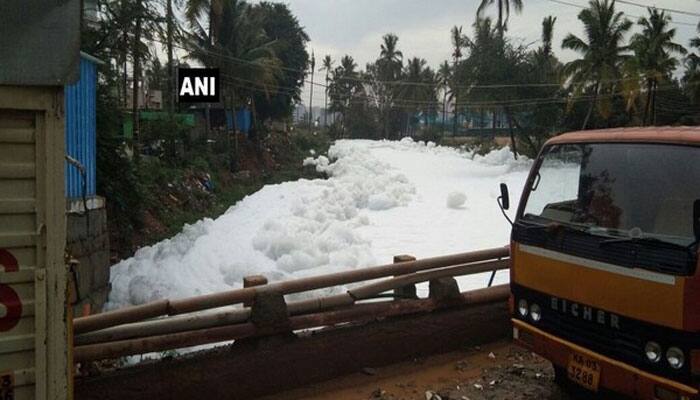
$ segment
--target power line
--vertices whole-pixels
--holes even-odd
[[[585,101],[596,97],[600,99],[605,98],[610,98],[624,95],[625,92],[618,91],[611,93],[606,93],[595,95],[590,94],[586,95],[537,98],[524,98],[505,100],[481,101],[472,102],[468,101],[464,101],[456,103],[457,107],[463,106],[488,108],[495,107],[516,107]],[[427,106],[436,106],[442,103],[438,100],[420,100],[401,99],[390,102],[389,106],[401,108]],[[266,93],[275,92],[274,89],[268,89],[260,87],[248,86],[236,82],[241,81],[249,85],[255,82],[224,74],[224,77],[228,84],[233,84],[243,89]],[[360,101],[372,102],[377,103],[381,102],[382,98],[369,94],[357,94],[351,94],[347,101],[351,104],[356,104]],[[657,92],[674,90],[677,88],[672,84],[661,85],[657,88]],[[295,88],[281,87],[282,90],[296,90]]]
[[[550,87],[555,88],[563,86],[563,83],[519,83],[517,84],[495,84],[469,85],[452,87],[451,89],[464,89],[468,90],[481,89],[516,88]],[[434,87],[440,86],[433,83],[405,81],[390,81],[372,80],[350,77],[344,77],[340,78],[346,81],[362,83],[371,86],[375,84],[379,84],[391,86],[411,86]],[[253,65],[261,68],[260,64],[228,55],[218,53],[205,49],[200,50],[234,62]],[[639,80],[635,77],[625,78],[603,80],[599,82],[602,84],[623,82]],[[303,82],[327,89],[331,86],[318,82],[314,82],[304,79]],[[177,47],[188,52],[189,49],[178,46]],[[561,1],[559,0],[549,0],[552,1]]]
[[[627,0],[616,0],[616,2],[629,5],[645,8],[654,8],[672,13],[687,15],[691,16],[700,17],[700,13],[697,13],[686,11],[654,6],[650,6],[642,4]]]
[[[583,5],[569,2],[562,0],[548,0],[548,1],[559,4],[575,7],[581,9],[586,9],[587,7]],[[687,26],[695,28],[697,26],[696,24],[682,21],[677,21],[671,20],[670,23],[679,25],[683,26]],[[641,16],[630,14],[624,13],[628,16],[637,19],[643,18]],[[625,3],[620,0],[615,0],[620,3]],[[662,7],[658,9],[663,9]],[[697,15],[700,16],[700,14]]]
[[[520,88],[555,87],[561,87],[562,83],[546,83],[527,83],[470,85],[451,87],[450,90],[461,89],[471,90],[476,89]],[[402,81],[390,81],[372,80],[350,77],[345,77],[341,79],[348,81],[357,82],[368,85],[380,84],[390,86],[410,86],[437,87],[436,83]],[[216,52],[200,47],[199,50],[206,53],[242,64],[248,64],[257,67],[262,67],[259,63]],[[631,81],[637,80],[637,78],[621,78],[601,81],[601,84]],[[327,90],[330,86],[319,82],[312,82],[304,78],[302,81]],[[583,8],[585,7],[561,0],[548,0],[552,2]],[[280,69],[300,73],[304,73],[307,71],[280,66],[275,66]],[[185,51],[191,52],[192,50],[182,46],[175,44],[172,46]],[[153,39],[154,42],[165,44],[162,40]]]

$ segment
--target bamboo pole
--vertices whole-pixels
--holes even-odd
[[[75,334],[85,333],[124,324],[136,322],[167,315],[176,315],[233,305],[247,301],[252,301],[260,288],[265,288],[285,295],[380,278],[389,276],[487,260],[504,258],[509,256],[509,247],[501,247],[491,249],[386,265],[292,280],[273,283],[263,286],[246,288],[177,300],[160,300],[141,305],[74,319],[73,328]]]
[[[260,332],[253,323],[245,323],[235,325],[187,331],[178,333],[104,343],[79,346],[74,349],[74,358],[75,362],[81,362],[115,358],[130,355],[141,354],[247,338],[258,336]],[[420,300],[405,300],[357,305],[346,309],[291,317],[290,321],[292,330],[300,330],[349,322],[365,321],[422,312],[429,312],[445,307],[431,298]],[[510,291],[508,284],[464,293],[460,303],[467,306],[503,301],[508,298]]]
[[[215,327],[245,322],[250,318],[251,312],[250,308],[237,309],[197,315],[177,316],[165,319],[159,319],[123,325],[78,335],[73,339],[76,345],[84,345],[166,334],[172,334],[181,332]],[[375,283],[352,289],[345,293],[326,297],[290,302],[287,307],[289,314],[293,316],[335,308],[353,305],[356,301],[369,298],[384,292],[420,282],[443,277],[465,275],[504,269],[509,268],[509,260],[501,260],[469,264],[391,278]]]

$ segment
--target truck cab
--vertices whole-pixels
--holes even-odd
[[[700,386],[700,272],[698,268],[698,240],[700,236],[700,128],[642,128],[589,131],[564,134],[548,141],[535,161],[525,186],[512,230],[511,307],[514,339],[519,344],[552,361],[558,382],[571,382],[593,392],[607,390],[641,399],[697,399]]]

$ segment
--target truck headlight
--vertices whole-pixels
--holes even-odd
[[[685,361],[684,358],[684,354],[682,350],[676,347],[672,347],[667,350],[666,355],[666,359],[669,365],[674,369],[679,369],[683,367]]]
[[[541,320],[542,315],[540,306],[537,304],[533,303],[530,307],[529,311],[531,319],[535,322],[537,322]]]
[[[518,310],[519,314],[523,317],[526,317],[528,314],[528,302],[524,299],[520,299],[518,303]]]
[[[655,342],[651,341],[646,344],[645,349],[645,354],[648,360],[653,363],[657,363],[661,360],[663,352],[661,346]]]

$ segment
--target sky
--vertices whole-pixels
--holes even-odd
[[[434,69],[443,61],[451,57],[450,29],[454,26],[463,26],[463,32],[470,36],[480,0],[290,0],[286,1],[310,37],[309,49],[314,51],[317,61],[316,81],[322,81],[324,73],[318,71],[322,57],[329,53],[335,61],[349,53],[361,68],[378,57],[382,36],[387,33],[396,33],[399,38],[398,46],[406,59],[416,56],[427,60]],[[557,16],[554,32],[554,51],[561,61],[566,62],[575,58],[577,53],[561,49],[561,41],[569,32],[582,36],[582,25],[577,18],[580,8],[574,6],[560,4],[550,0],[524,0],[523,12],[518,15],[512,12],[508,27],[508,35],[518,43],[538,47],[541,33],[541,23],[543,18],[550,15]],[[700,17],[671,13],[674,21],[686,24],[672,24],[677,30],[676,41],[687,47],[689,41],[696,33],[695,25],[700,21]],[[700,14],[700,0],[632,0],[636,3],[691,12]],[[617,8],[634,20],[647,13],[644,8],[618,3]],[[317,87],[314,91],[314,106],[323,105],[324,93]],[[586,6],[587,0],[565,0],[564,2]],[[308,103],[309,93],[307,84],[303,94],[304,102]],[[495,17],[495,7],[491,7],[486,14]]]

